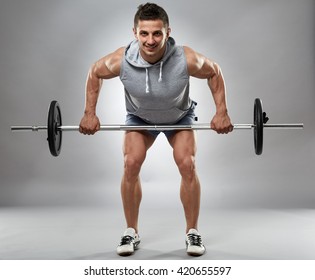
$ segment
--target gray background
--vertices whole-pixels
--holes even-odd
[[[315,157],[314,138],[315,119],[314,46],[314,1],[304,0],[251,1],[247,0],[227,1],[155,1],[168,11],[173,36],[179,45],[187,45],[214,60],[221,66],[226,80],[230,116],[234,123],[248,123],[252,121],[254,97],[261,97],[271,123],[304,122],[304,131],[288,130],[265,130],[264,149],[263,155],[258,157],[254,153],[252,131],[236,131],[227,136],[203,131],[197,133],[198,144],[197,167],[202,186],[201,228],[207,230],[208,217],[215,219],[212,211],[229,211],[249,209],[248,213],[259,209],[294,210],[312,211],[315,203],[314,176]],[[11,133],[10,125],[46,124],[48,106],[51,100],[57,99],[61,106],[64,124],[78,124],[83,114],[86,75],[91,63],[119,47],[127,45],[133,38],[132,30],[133,16],[140,1],[108,1],[90,0],[68,1],[11,0],[1,2],[0,17],[0,124],[1,130],[0,147],[1,151],[0,164],[0,209],[4,230],[10,228],[7,209],[31,209],[53,208],[56,213],[66,208],[76,209],[99,208],[114,214],[107,221],[107,227],[117,227],[112,242],[117,242],[124,225],[120,199],[120,184],[123,163],[121,150],[123,132],[104,132],[91,137],[80,135],[74,132],[64,134],[62,152],[58,158],[50,157],[45,132]],[[149,152],[141,173],[143,185],[142,219],[149,221],[152,217],[146,213],[155,213],[155,218],[160,218],[157,211],[164,210],[164,216],[172,217],[182,233],[184,227],[183,216],[179,199],[179,175],[173,159],[171,150],[164,136],[160,136]],[[98,114],[103,124],[123,123],[125,118],[123,87],[118,78],[104,83],[98,104]],[[198,102],[197,113],[200,123],[210,121],[214,113],[213,101],[205,80],[191,79],[191,97]],[[9,250],[0,257],[18,257],[20,253],[10,255]],[[58,257],[43,253],[34,258]],[[143,228],[148,228],[148,222],[143,224]],[[224,255],[227,259],[235,255]],[[25,253],[24,258],[31,257]]]

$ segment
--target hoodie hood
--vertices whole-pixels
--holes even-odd
[[[162,82],[163,80],[163,65],[168,59],[175,51],[176,50],[175,45],[175,40],[171,37],[169,37],[166,43],[166,49],[162,59],[154,64],[151,64],[146,61],[141,57],[139,49],[139,44],[138,40],[135,40],[130,43],[127,47],[125,51],[125,57],[128,62],[129,63],[135,67],[142,68],[144,68],[146,72],[146,93],[150,93],[149,84],[149,68],[155,66],[159,65],[160,69],[159,73],[158,82]]]
[[[175,40],[171,37],[169,37],[166,43],[166,50],[164,55],[161,60],[154,64],[151,64],[147,62],[141,57],[139,49],[139,44],[138,40],[135,40],[130,43],[126,48],[125,53],[125,57],[128,62],[132,65],[136,67],[144,68],[148,68],[153,66],[162,62],[166,62],[167,60],[172,54],[175,50]]]

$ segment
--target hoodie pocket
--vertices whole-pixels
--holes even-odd
[[[175,107],[164,110],[162,109],[148,109],[140,108],[135,112],[133,114],[139,117],[149,123],[154,124],[173,124],[179,121],[183,116],[187,114],[187,113],[191,108],[186,109],[188,110],[183,110],[176,107]]]

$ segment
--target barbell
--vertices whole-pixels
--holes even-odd
[[[66,126],[62,125],[61,109],[58,102],[54,100],[50,104],[48,112],[47,126],[11,126],[11,131],[26,131],[24,130],[34,131],[47,130],[47,138],[51,155],[56,157],[60,154],[62,143],[62,131],[79,131],[79,126]],[[252,124],[233,124],[233,129],[253,129],[254,139],[254,147],[256,155],[261,155],[263,150],[263,133],[265,128],[286,129],[301,129],[304,127],[303,123],[287,124],[267,124],[268,118],[265,112],[263,112],[263,107],[261,99],[256,98],[254,102],[254,116]],[[146,125],[142,126],[126,125],[100,125],[100,131],[138,131],[153,130],[158,131],[181,130],[211,130],[210,124],[202,123],[204,124],[180,125]]]

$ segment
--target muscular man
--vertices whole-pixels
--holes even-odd
[[[84,115],[80,124],[80,133],[91,135],[98,131],[100,127],[99,119],[96,115],[96,105],[103,80],[119,77],[124,86],[127,115],[126,120],[126,125],[170,124],[174,125],[191,124],[195,121],[194,109],[197,103],[189,98],[189,80],[190,76],[206,80],[211,91],[217,111],[211,121],[211,128],[220,133],[230,133],[233,129],[227,110],[225,84],[220,67],[214,62],[186,46],[178,46],[170,35],[169,19],[167,14],[163,8],[151,3],[147,3],[139,6],[134,19],[134,26],[133,30],[135,38],[127,47],[122,47],[102,58],[92,65],[88,74],[86,85],[86,101]],[[120,255],[131,255],[141,241],[138,232],[138,215],[142,194],[139,174],[147,152],[160,132],[156,131],[129,131],[125,133],[123,149],[124,159],[124,172],[121,184],[121,193],[127,227],[116,252]],[[195,166],[196,141],[194,132],[190,129],[181,131],[162,131],[173,149],[173,155],[181,176],[180,197],[184,209],[186,221],[186,250],[189,255],[201,256],[206,251],[198,230],[198,220],[200,204],[200,185]]]

